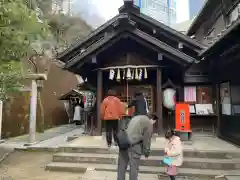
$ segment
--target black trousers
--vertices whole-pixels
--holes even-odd
[[[108,146],[111,146],[112,142],[112,136],[113,136],[115,143],[117,139],[118,127],[119,120],[114,119],[112,120],[106,120],[106,138]]]
[[[175,176],[169,176],[170,178],[170,180],[175,180]]]

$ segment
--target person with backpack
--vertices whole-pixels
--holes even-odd
[[[146,158],[150,155],[150,150],[151,140],[153,132],[153,125],[156,121],[159,118],[155,115],[153,114],[149,114],[147,115],[138,115],[133,117],[130,122],[127,128],[128,129],[122,129],[118,134],[117,138],[117,142],[119,147],[118,164],[117,176],[117,180],[125,180],[125,175],[127,168],[128,164],[130,165],[129,180],[137,180],[138,178],[138,171],[140,163],[140,159],[143,154]]]
[[[119,121],[124,113],[125,113],[125,109],[123,104],[117,96],[116,98],[116,92],[112,90],[109,90],[108,92],[108,96],[104,99],[101,105],[101,117],[104,122],[105,120],[106,130],[106,139],[108,147],[110,148],[112,144],[112,135],[116,146],[116,138],[118,131],[118,127]]]

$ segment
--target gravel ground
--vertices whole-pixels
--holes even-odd
[[[52,172],[45,171],[45,166],[52,161],[53,153],[31,152],[14,152],[1,163],[0,168],[0,180],[51,180],[55,179],[62,180],[116,180],[116,173],[110,172],[100,172],[89,170],[83,174],[74,173]],[[140,180],[158,180],[157,175],[148,175],[140,174]],[[207,178],[204,179],[195,177],[193,178],[178,178],[175,180],[211,180]],[[161,177],[160,180],[169,180],[165,177]],[[222,178],[218,180],[223,180]]]

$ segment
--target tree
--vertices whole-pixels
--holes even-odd
[[[18,89],[21,85],[20,80],[22,79],[21,66],[21,61],[27,58],[33,51],[32,47],[32,43],[44,40],[48,35],[48,25],[44,22],[40,22],[34,10],[28,8],[27,4],[22,0],[0,0],[0,30],[1,34],[0,39],[0,93],[0,99],[5,99],[9,93]]]

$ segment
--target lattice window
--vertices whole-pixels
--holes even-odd
[[[141,91],[145,97],[146,98],[149,109],[149,111],[153,111],[154,104],[153,99],[153,90],[152,86],[148,85],[129,85],[128,90],[128,98],[127,96],[126,87],[120,86],[112,88],[115,89],[119,98],[122,102],[130,103],[133,100],[134,94],[137,91]]]

